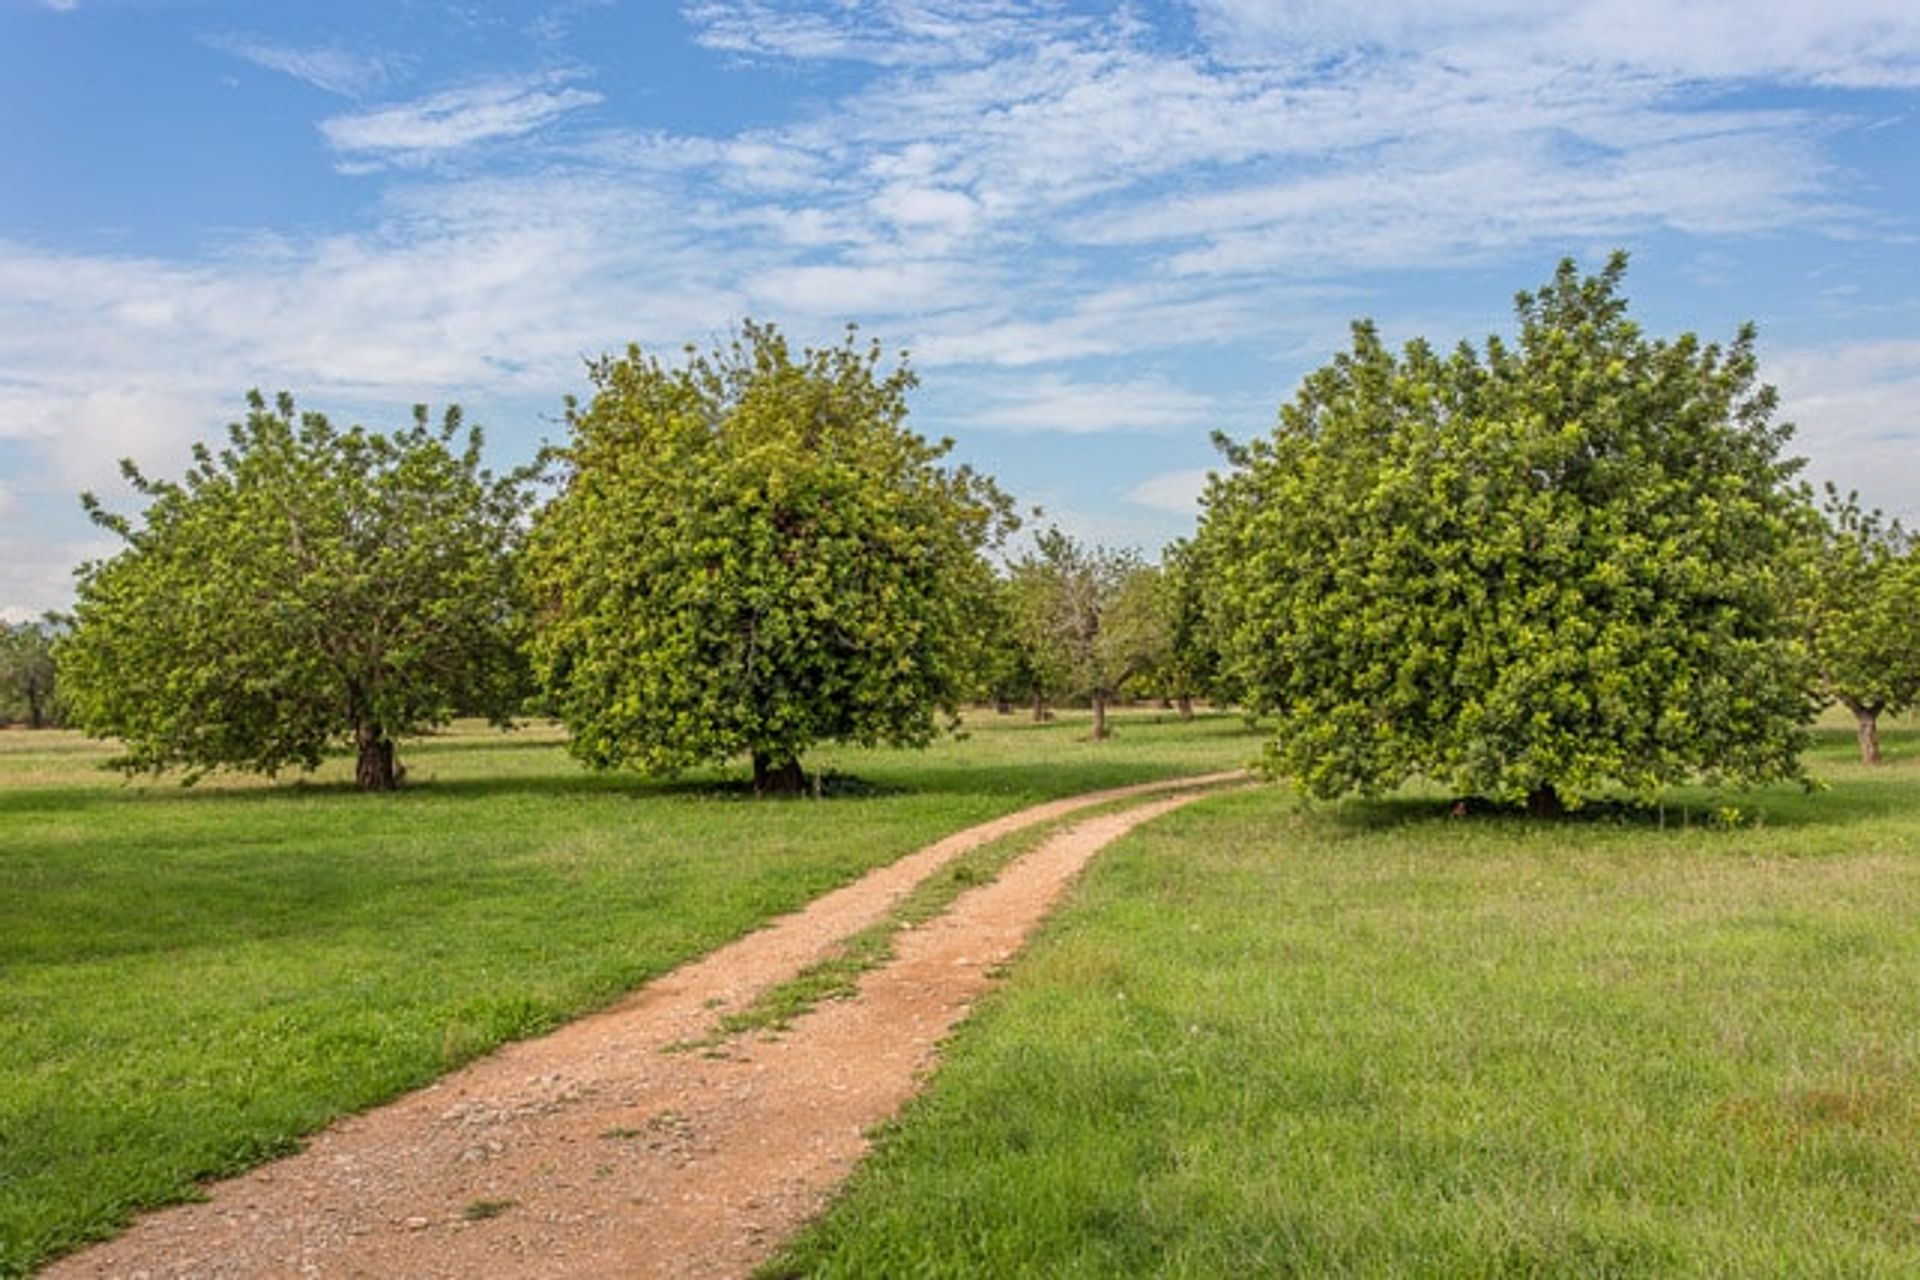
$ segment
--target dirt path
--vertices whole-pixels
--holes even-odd
[[[47,1277],[213,1277],[729,1276],[745,1274],[818,1209],[866,1149],[865,1132],[895,1112],[914,1089],[936,1046],[1097,850],[1139,824],[1199,797],[1196,789],[1242,776],[1222,774],[1105,791],[1044,804],[961,832],[877,871],[545,1038],[514,1044],[394,1103],[331,1125],[298,1154],[212,1187],[210,1201],[144,1215],[124,1236],[56,1262]],[[838,941],[878,920],[915,885],[959,854],[1004,835],[1125,797],[1143,803],[1087,819],[1053,835],[990,883],[964,893],[944,916],[899,936],[894,960],[864,976],[858,998],[817,1008],[777,1041],[735,1040],[721,1058],[661,1049],[706,1032],[718,1017],[826,955]]]

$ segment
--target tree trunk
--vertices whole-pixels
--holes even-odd
[[[1093,728],[1092,736],[1095,741],[1105,740],[1110,734],[1107,722],[1107,696],[1104,691],[1096,689],[1092,694]]]
[[[398,785],[394,745],[390,738],[385,737],[377,726],[363,725],[356,729],[358,756],[356,772],[356,786],[363,791],[395,791]]]
[[[1542,784],[1529,794],[1526,801],[1526,806],[1529,816],[1535,818],[1558,818],[1564,814],[1564,806],[1552,784]]]
[[[1194,709],[1191,696],[1182,693],[1176,700],[1180,718],[1184,721],[1191,721],[1194,717]]]
[[[1881,710],[1878,705],[1870,706],[1854,703],[1847,703],[1856,718],[1858,738],[1863,763],[1870,766],[1880,765],[1883,761],[1879,743],[1877,720]]]
[[[994,699],[994,709],[996,714],[1002,716],[1010,714],[1012,709],[1010,701],[1005,696],[996,695]]]
[[[28,727],[33,730],[39,730],[46,727],[46,718],[43,705],[43,698],[39,695],[38,691],[30,686],[27,691],[28,707]]]
[[[776,764],[766,752],[754,751],[752,755],[754,777],[753,786],[756,795],[801,795],[806,789],[806,777],[797,758],[791,758]]]
[[[1032,718],[1035,723],[1042,723],[1051,718],[1044,696],[1037,693],[1033,696],[1032,709]]]

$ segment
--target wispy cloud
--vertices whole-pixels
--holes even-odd
[[[749,295],[780,311],[825,317],[899,313],[933,309],[944,301],[948,305],[977,298],[978,290],[954,264],[924,261],[897,261],[871,265],[845,264],[781,267],[766,271],[743,282]]]
[[[1085,21],[1062,16],[1060,4],[1025,0],[949,0],[937,5],[918,0],[841,0],[825,10],[810,11],[775,0],[693,0],[682,7],[700,42],[712,49],[746,56],[798,60],[843,60],[889,66],[944,65],[981,62],[1010,45],[1031,41],[1037,31],[1066,32]]]
[[[1086,434],[1133,431],[1160,431],[1209,426],[1216,407],[1213,398],[1157,378],[1108,381],[1080,381],[1050,374],[1013,383],[991,385],[987,402],[974,412],[973,425],[984,428]]]
[[[1193,516],[1198,510],[1199,497],[1205,488],[1210,472],[1204,469],[1183,469],[1155,475],[1133,486],[1126,494],[1128,501],[1150,509],[1185,516]]]
[[[335,46],[303,47],[281,43],[260,36],[237,32],[221,32],[202,37],[203,44],[263,68],[285,74],[330,93],[356,99],[381,90],[400,76],[407,63],[394,53],[358,52]]]
[[[367,405],[449,397],[549,404],[580,383],[581,359],[633,339],[669,351],[751,313],[778,318],[798,340],[830,340],[847,317],[912,350],[931,396],[965,378],[940,411],[945,424],[1001,427],[1008,447],[1084,448],[1061,433],[1134,432],[1145,461],[1101,529],[1190,513],[1195,477],[1179,436],[1205,425],[1254,430],[1290,379],[1337,347],[1373,270],[1406,275],[1677,234],[1691,249],[1716,236],[1892,238],[1913,229],[1868,221],[1833,142],[1836,120],[1859,104],[1820,87],[1920,85],[1920,8],[1895,0],[1760,1],[1649,8],[1653,0],[1471,0],[1439,9],[1400,0],[1359,7],[1330,0],[1192,0],[1200,43],[1063,0],[840,0],[803,6],[764,0],[695,0],[683,9],[705,47],[781,67],[809,88],[790,113],[735,132],[596,127],[602,98],[580,74],[510,74],[393,102],[404,66],[389,56],[220,36],[216,48],[362,102],[321,121],[321,135],[340,167],[386,173],[359,230],[240,241],[191,260],[0,247],[0,437],[25,443],[44,475],[12,477],[18,527],[40,489],[96,482],[121,453],[162,457],[188,434],[219,426],[250,383]],[[1910,415],[1920,384],[1912,341],[1786,353],[1767,367],[1826,473],[1909,509],[1920,486]],[[1278,384],[1259,410],[1227,422],[1185,369],[1221,356]],[[511,169],[431,163],[513,142]],[[1800,87],[1788,111],[1743,90],[1777,83]]]
[[[103,557],[118,549],[112,541],[101,539],[71,540],[47,540],[39,537],[17,538],[0,534],[0,621],[15,623],[34,621],[49,608],[63,606],[70,601],[74,567],[83,561]]]
[[[1020,256],[1047,260],[1044,272],[1025,271],[1029,299],[1052,311],[1109,283],[1111,263],[1086,251],[1129,248],[1158,270],[1130,272],[1137,287],[1169,274],[1234,278],[1338,274],[1354,268],[1427,267],[1536,243],[1553,248],[1668,230],[1699,234],[1857,228],[1859,217],[1823,152],[1825,123],[1814,113],[1726,107],[1716,82],[1656,67],[1593,64],[1572,42],[1556,58],[1550,41],[1474,53],[1472,64],[1410,53],[1327,60],[1311,40],[1373,39],[1306,5],[1309,60],[1299,65],[1241,54],[1229,65],[1159,46],[1126,20],[1021,20],[1033,5],[985,5],[1000,34],[991,61],[975,61],[964,48],[941,60],[914,35],[926,6],[869,1],[801,11],[755,3],[702,3],[690,10],[710,42],[777,49],[789,58],[840,58],[872,41],[914,56],[873,57],[880,75],[814,117],[756,135],[754,151],[656,137],[645,140],[656,162],[679,158],[733,190],[750,191],[761,171],[782,175],[755,211],[765,223],[818,229],[828,215],[849,249],[843,264],[869,266],[884,252],[966,258],[989,271]],[[1220,47],[1260,46],[1270,6],[1222,3],[1204,9],[1205,28]],[[1411,42],[1427,31],[1411,8],[1398,21],[1358,19],[1383,41]],[[1820,40],[1807,37],[1800,80],[1824,77]],[[1897,27],[1879,64],[1888,78],[1903,74]],[[1497,27],[1512,8],[1488,1],[1482,19]],[[756,152],[805,161],[763,169]]]
[[[1460,66],[1531,63],[1644,74],[1681,81],[1758,79],[1838,87],[1912,87],[1920,82],[1920,13],[1903,0],[1835,0],[1815,5],[1799,0],[1694,0],[1683,6],[1664,0],[1471,0],[1439,6],[1417,0],[1380,0],[1361,6],[1336,0],[1191,0],[1199,25],[1217,55],[1239,64],[1294,65],[1338,58],[1418,55]]]
[[[360,163],[410,164],[490,140],[518,137],[534,132],[573,111],[602,102],[598,92],[568,86],[568,75],[544,75],[532,78],[497,80],[444,91],[410,102],[329,118],[321,122],[320,129],[331,148]]]
[[[1797,424],[1796,447],[1814,459],[1813,479],[1860,491],[1869,504],[1881,505],[1912,520],[1920,515],[1914,496],[1920,493],[1920,337],[1836,344],[1782,351],[1767,358],[1764,375],[1780,389],[1783,415]]]

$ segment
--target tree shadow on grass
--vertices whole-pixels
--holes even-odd
[[[1677,787],[1652,804],[1621,793],[1600,795],[1554,818],[1534,818],[1520,805],[1442,794],[1436,787],[1415,783],[1398,794],[1315,803],[1345,830],[1380,831],[1434,823],[1480,825],[1492,830],[1580,831],[1614,828],[1660,831],[1787,829],[1810,830],[1848,826],[1900,817],[1920,809],[1920,728],[1899,727],[1881,732],[1888,763],[1870,768],[1859,764],[1853,729],[1822,726],[1812,730],[1812,742],[1802,758],[1815,784],[1810,788],[1788,782],[1748,788]]]
[[[648,777],[625,770],[598,771],[582,767],[523,775],[438,777],[425,765],[416,762],[399,790],[391,793],[361,794],[350,778],[294,776],[268,780],[216,773],[197,785],[183,785],[172,776],[130,778],[123,787],[77,784],[32,787],[0,793],[0,822],[9,817],[77,816],[81,812],[133,805],[238,807],[309,802],[371,806],[424,804],[481,797],[543,797],[559,799],[665,799],[764,804],[861,802],[908,796],[998,796],[1029,803],[1171,777],[1164,762],[1106,759],[1090,753],[1084,758],[1009,765],[952,763],[910,758],[894,768],[883,765],[856,773],[828,768],[818,788],[792,794],[757,795],[744,771],[705,770],[670,778]]]
[[[1505,832],[1571,832],[1616,829],[1674,833],[1763,829],[1818,829],[1872,822],[1912,807],[1913,795],[1878,794],[1870,782],[1850,782],[1822,792],[1808,792],[1792,785],[1718,792],[1692,787],[1653,804],[1617,796],[1598,797],[1555,817],[1530,816],[1522,804],[1502,804],[1479,797],[1399,796],[1342,800],[1328,805],[1340,827],[1363,831],[1383,831],[1432,824],[1452,824]]]

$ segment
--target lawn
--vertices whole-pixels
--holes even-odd
[[[403,746],[410,787],[394,797],[354,794],[345,761],[305,783],[213,778],[190,790],[168,781],[128,784],[97,768],[109,751],[70,734],[0,732],[0,1276],[15,1274],[124,1222],[136,1208],[191,1196],[197,1179],[230,1172],[296,1145],[299,1135],[421,1083],[501,1042],[548,1029],[940,835],[1043,799],[1145,779],[1241,765],[1257,753],[1257,740],[1225,715],[1185,725],[1146,713],[1125,718],[1114,741],[1089,744],[1083,717],[1043,726],[983,715],[969,736],[920,753],[831,750],[808,761],[848,777],[822,800],[754,801],[714,774],[668,783],[587,774],[569,761],[550,729],[504,735],[474,728]]]
[[[1830,791],[1768,790],[1736,798],[1741,826],[1697,793],[1644,820],[1613,812],[1549,825],[1496,816],[1455,817],[1437,796],[1307,805],[1274,787],[1210,798],[1151,825],[1108,852],[999,991],[956,1036],[929,1091],[892,1127],[831,1213],[769,1270],[771,1275],[1220,1276],[1909,1276],[1920,1274],[1920,729],[1909,720],[1886,734],[1891,764],[1874,773],[1857,766],[1850,733],[1827,729],[1812,760]]]

